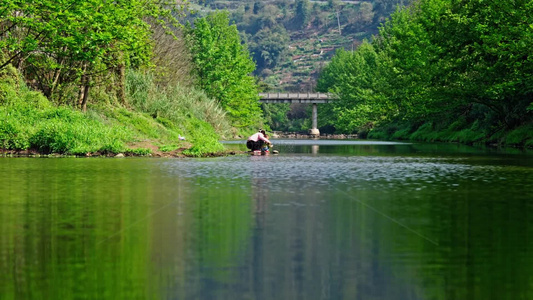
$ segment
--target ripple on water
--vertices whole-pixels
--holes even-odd
[[[501,173],[501,167],[486,165],[472,165],[460,158],[357,156],[272,156],[250,157],[236,156],[222,158],[199,160],[177,160],[168,162],[169,172],[176,176],[187,178],[206,178],[213,182],[223,183],[231,185],[241,185],[243,180],[262,179],[268,182],[270,188],[275,189],[279,186],[284,186],[288,183],[298,184],[302,188],[309,186],[340,184],[346,184],[355,188],[371,184],[375,188],[386,188],[400,184],[404,187],[412,186],[413,190],[420,190],[436,184],[445,184],[451,189],[458,188],[461,183],[457,180],[486,180],[490,182],[506,180]]]

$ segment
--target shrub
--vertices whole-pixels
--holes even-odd
[[[415,132],[411,134],[410,139],[414,140],[431,141],[431,136],[433,132],[434,132],[432,123],[427,122],[421,125]]]
[[[7,116],[0,124],[0,148],[8,149],[25,149],[29,148],[29,142],[27,133],[22,126],[16,119],[10,118]],[[4,115],[3,114],[0,109],[0,115]]]
[[[504,143],[508,145],[515,145],[524,146],[522,145],[529,146],[533,146],[533,124],[527,124],[522,126],[521,126],[513,130],[508,133],[504,140]]]
[[[191,117],[207,122],[212,126],[217,134],[227,137],[231,136],[232,130],[232,126],[223,109],[218,105],[216,101],[207,97],[206,94],[198,90],[178,85],[166,88],[159,86],[155,83],[153,75],[149,73],[142,73],[130,70],[127,74],[127,83],[126,88],[131,100],[131,103],[134,107],[156,119],[165,126],[169,126],[167,121],[180,125],[183,125],[182,130],[186,129],[185,124],[189,121]],[[178,132],[184,135],[191,135],[187,132]]]
[[[152,150],[148,148],[138,148],[134,149],[129,149],[124,152],[129,153],[137,155],[147,155],[152,153]]]
[[[393,139],[398,139],[402,140],[410,138],[409,137],[410,132],[410,128],[405,128],[400,130],[399,130],[395,132],[392,136]]]
[[[207,122],[196,119],[191,119],[188,124],[189,126],[188,130],[191,134],[190,139],[194,145],[193,147],[184,151],[184,155],[194,156],[198,157],[206,154],[219,152],[224,150],[224,146],[218,141],[218,136],[213,129]]]
[[[231,133],[231,128],[225,114],[215,102],[209,99],[201,92],[179,87],[163,89],[154,84],[152,76],[130,72],[129,85],[133,106],[142,112],[111,106],[100,101],[95,101],[95,105],[90,106],[86,114],[69,107],[55,107],[40,93],[31,91],[24,83],[15,76],[0,76],[0,148],[22,150],[33,148],[44,153],[82,154],[99,152],[104,153],[115,153],[124,152],[142,155],[150,154],[151,150],[146,148],[128,149],[126,144],[139,140],[157,142],[175,147],[180,134],[187,136],[189,141],[197,144],[188,153],[196,156],[223,150],[223,146],[218,141],[220,132]]]

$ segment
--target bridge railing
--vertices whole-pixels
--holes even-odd
[[[259,96],[263,99],[310,99],[322,100],[333,99],[333,96],[329,94],[325,93],[259,93]]]
[[[331,101],[335,100],[335,98],[332,94],[322,93],[259,93],[260,98],[259,102],[264,103],[305,103],[312,104],[312,127],[309,131],[311,135],[319,136],[320,133],[317,127],[317,104],[323,103],[327,103]]]

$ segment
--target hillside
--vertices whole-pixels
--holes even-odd
[[[215,10],[227,10],[231,12],[231,19],[237,26],[247,44],[257,65],[256,74],[265,85],[265,89],[272,91],[289,91],[306,92],[314,90],[319,72],[331,59],[337,49],[354,50],[365,39],[369,39],[378,32],[379,25],[400,5],[408,5],[412,0],[337,1],[311,1],[305,0],[291,1],[285,0],[263,1],[226,1],[208,0],[206,1],[192,1],[192,8],[198,11],[199,17]]]
[[[204,24],[205,32],[222,31],[226,34],[219,45],[220,53],[208,53],[197,46],[209,39],[203,32],[176,27],[182,6],[177,5],[170,8],[162,3],[149,2],[84,1],[66,4],[51,0],[42,0],[37,7],[32,1],[9,1],[0,5],[0,153],[25,153],[83,155],[87,156],[116,154],[137,155],[178,155],[203,156],[224,151],[220,139],[246,135],[262,127],[255,79],[250,74],[255,66],[241,44],[237,29],[229,25],[229,19],[225,13],[216,19],[199,19],[197,24]],[[223,74],[217,86],[223,86],[225,94],[216,94],[220,89],[202,86],[203,82],[214,82],[212,74]],[[209,55],[204,59],[218,62],[210,70],[200,69],[207,65],[194,62],[198,53]],[[245,66],[240,73],[233,69],[235,65]],[[226,58],[226,65],[219,64],[221,55]],[[218,48],[209,44],[209,49]]]

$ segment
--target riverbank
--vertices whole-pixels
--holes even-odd
[[[273,138],[292,139],[357,139],[360,137],[356,134],[320,134],[319,136],[313,135],[303,132],[290,132],[272,131],[271,135]]]
[[[182,157],[196,157],[226,155],[224,146],[218,140],[232,137],[238,131],[231,127],[229,120],[214,100],[208,98],[203,92],[183,87],[163,89],[147,76],[130,72],[127,77],[128,102],[124,106],[108,99],[96,99],[87,105],[87,112],[82,112],[74,107],[52,103],[42,93],[34,91],[25,84],[24,80],[14,72],[0,77],[0,154],[19,156],[114,156],[119,154],[127,156]]]
[[[440,124],[432,122],[428,122],[415,125],[407,123],[392,123],[375,128],[364,135],[370,139],[387,140],[421,141],[426,142],[436,142],[457,143],[469,145],[482,145],[494,147],[501,147],[524,148],[533,149],[533,124],[525,124],[510,130],[494,127],[486,127],[480,126],[478,122],[468,123],[460,120],[450,124]]]
[[[288,139],[335,139],[339,140],[348,139],[367,139],[376,140],[434,142],[457,143],[468,145],[481,145],[493,147],[504,147],[533,149],[533,125],[524,125],[510,131],[501,131],[490,134],[482,130],[477,130],[470,128],[463,128],[458,130],[453,128],[435,128],[430,123],[416,128],[404,127],[397,125],[392,125],[376,128],[369,132],[364,132],[360,134],[320,134],[320,136],[312,135],[305,132],[288,132],[274,131],[270,133],[273,138]]]
[[[136,157],[172,158],[202,157],[221,157],[239,154],[232,150],[227,150],[210,153],[205,153],[199,156],[191,155],[187,155],[185,151],[189,148],[181,148],[170,151],[162,151],[156,146],[153,145],[148,148],[153,148],[150,152],[145,154],[133,152],[117,153],[110,153],[112,152],[102,153],[98,152],[81,154],[74,155],[70,154],[50,153],[49,154],[41,153],[35,149],[15,150],[0,149],[0,157],[21,157],[44,158],[55,158],[66,157],[77,158],[90,157],[113,158]],[[242,153],[246,155],[246,152]]]
[[[120,154],[127,156],[155,156],[159,157],[208,156],[226,150],[218,141],[220,137],[209,124],[201,120],[191,118],[179,124],[160,118],[155,119],[150,116],[123,108],[105,107],[93,107],[85,114],[70,108],[50,106],[42,109],[29,105],[20,105],[13,107],[0,107],[0,115],[3,121],[0,125],[0,145],[1,153],[12,155],[41,155],[92,156],[113,156]]]

